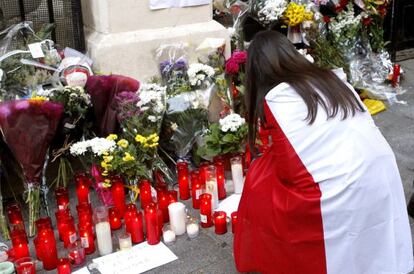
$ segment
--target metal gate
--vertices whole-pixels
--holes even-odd
[[[45,23],[52,23],[55,25],[55,29],[52,35],[52,39],[59,45],[63,47],[71,47],[80,51],[84,51],[85,47],[83,28],[81,5],[81,0],[0,0],[0,29],[3,29],[11,25],[24,21],[33,21],[34,29],[37,30]]]

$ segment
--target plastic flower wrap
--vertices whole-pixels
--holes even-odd
[[[263,1],[257,1],[256,5],[257,15],[259,19],[259,20],[262,24],[267,25],[278,20],[282,17],[285,10],[288,4],[288,1],[284,0],[267,0]]]
[[[31,99],[29,100],[21,100],[5,102],[0,105],[0,125],[2,134],[5,141],[15,157],[21,166],[26,181],[27,197],[27,201],[29,205],[29,234],[33,235],[35,231],[34,222],[39,216],[39,205],[40,187],[42,176],[42,171],[49,146],[54,136],[63,111],[62,104],[45,101],[40,99]]]
[[[98,134],[101,136],[106,136],[117,131],[119,127],[117,119],[117,115],[115,98],[117,94],[123,91],[131,91],[136,92],[139,88],[139,82],[136,80],[129,77],[117,75],[111,75],[107,76],[89,76],[86,86],[86,89],[90,95],[94,110],[95,118],[97,122],[98,130]]]
[[[225,155],[223,154],[242,152],[244,147],[243,145],[246,140],[248,128],[244,118],[239,115],[234,113],[228,115],[222,119],[220,119],[218,123],[211,124],[209,129],[204,136],[204,140],[205,144],[198,149],[198,154],[203,157],[213,157],[219,155]]]
[[[90,95],[81,87],[67,86],[51,90],[48,95],[49,100],[61,103],[64,107],[64,114],[55,139],[55,144],[59,148],[54,149],[52,154],[53,156],[52,162],[59,160],[59,165],[57,175],[55,180],[56,186],[62,186],[66,187],[70,178],[72,177],[73,173],[72,165],[68,159],[68,151],[71,144],[81,138],[84,132],[86,122],[85,122],[88,111],[92,105],[91,102]]]

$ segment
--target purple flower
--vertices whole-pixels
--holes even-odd
[[[182,59],[178,59],[175,63],[173,67],[173,69],[178,70],[186,70],[187,68],[187,64],[186,60],[181,58]]]
[[[166,60],[160,63],[160,70],[162,75],[164,76],[168,75],[168,74],[172,67],[172,63],[168,60]]]
[[[115,98],[118,104],[137,104],[140,100],[140,99],[136,93],[134,92],[127,91],[123,91],[116,95],[116,98]]]

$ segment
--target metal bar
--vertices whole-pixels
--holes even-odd
[[[48,12],[49,19],[49,23],[55,24],[54,11],[53,0],[47,0]],[[57,27],[53,28],[51,35],[52,36],[52,40],[56,42],[56,28]]]
[[[74,31],[73,35],[75,48],[80,51],[84,52],[85,50],[85,42],[83,24],[83,17],[81,5],[81,1],[79,0],[71,0],[72,19],[73,31]]]
[[[24,0],[19,0],[19,9],[20,13],[21,21],[25,21],[26,19],[25,13]]]

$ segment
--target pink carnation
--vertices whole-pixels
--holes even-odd
[[[247,52],[245,51],[234,51],[231,58],[232,59],[238,64],[242,64],[246,63],[247,56]]]
[[[226,73],[229,74],[237,74],[239,71],[239,66],[237,62],[232,58],[231,58],[227,61],[226,66]]]

